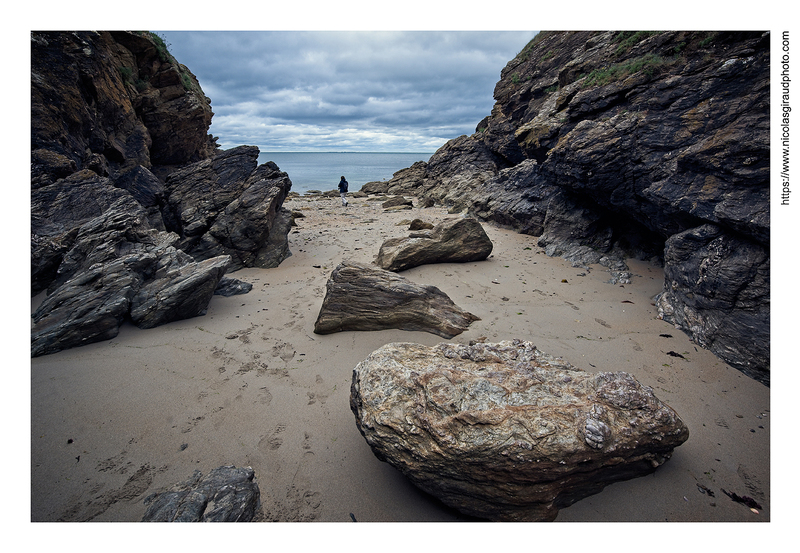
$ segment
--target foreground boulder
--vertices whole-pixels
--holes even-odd
[[[205,478],[200,471],[195,471],[190,478],[166,491],[153,494],[145,498],[145,504],[149,505],[142,520],[144,522],[251,522],[259,506],[260,494],[253,469],[249,467],[239,468],[232,466],[223,466],[211,471]]]
[[[393,238],[385,240],[374,263],[384,269],[391,271],[400,271],[426,264],[439,263],[480,261],[486,259],[493,249],[493,244],[478,221],[471,218],[452,218],[444,221],[435,226],[431,231],[415,233],[406,238]]]
[[[396,329],[428,332],[450,339],[467,329],[470,324],[480,318],[461,309],[445,294],[434,286],[418,285],[394,273],[359,263],[347,261],[336,267],[326,285],[326,294],[314,328],[314,333],[321,334],[355,330],[362,331]]]
[[[496,521],[550,521],[556,518],[558,510],[603,489],[607,484],[651,473],[669,459],[674,449],[688,439],[689,431],[676,413],[625,372],[586,373],[540,351],[530,342],[516,340],[490,344],[465,345],[444,343],[431,347],[406,343],[389,344],[373,352],[353,370],[350,403],[358,427],[378,459],[390,463],[418,487],[465,514]]]

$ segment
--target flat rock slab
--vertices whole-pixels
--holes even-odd
[[[314,333],[323,334],[352,330],[365,331],[395,329],[429,332],[450,339],[467,329],[470,324],[480,318],[456,306],[445,293],[433,286],[416,284],[394,273],[364,264],[346,261],[335,268],[326,284],[326,294],[314,328]]]
[[[418,487],[466,515],[497,521],[550,521],[556,518],[558,510],[603,489],[607,484],[651,473],[670,458],[675,447],[688,440],[689,431],[674,410],[657,399],[651,391],[626,372],[587,373],[538,350],[531,342],[516,340],[489,344],[467,345],[444,343],[431,347],[408,343],[389,343],[371,354],[353,370],[350,404],[358,427],[378,459],[390,463]]]
[[[168,490],[150,495],[144,500],[148,507],[141,521],[145,522],[251,522],[260,503],[260,491],[255,479],[255,473],[251,467],[237,468],[233,466],[223,466],[213,470],[205,477],[198,471],[185,481],[174,486]]]
[[[487,258],[493,249],[493,245],[480,223],[473,218],[449,218],[437,225],[431,230],[412,234],[404,238],[393,238],[385,240],[374,263],[381,268],[392,271],[400,271],[426,264],[479,261]]]

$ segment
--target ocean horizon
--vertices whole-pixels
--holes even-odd
[[[349,184],[349,192],[355,192],[368,182],[389,180],[395,172],[408,167],[419,161],[428,161],[434,152],[332,152],[260,152],[258,159],[259,165],[271,161],[277,164],[280,170],[287,173],[292,182],[292,191],[302,194],[311,190],[327,191],[336,189],[341,176],[345,176]]]

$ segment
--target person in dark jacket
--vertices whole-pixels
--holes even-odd
[[[342,201],[342,206],[348,206],[348,202],[346,196],[348,189],[348,183],[343,175],[338,185],[338,187]]]

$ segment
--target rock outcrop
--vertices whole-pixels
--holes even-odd
[[[374,262],[383,269],[393,271],[401,271],[421,265],[435,263],[458,263],[485,260],[491,253],[493,245],[480,223],[474,218],[462,217],[444,220],[429,231],[420,230],[404,238],[392,238],[384,241]]]
[[[258,148],[248,146],[218,151],[215,138],[207,134],[213,113],[195,76],[169,54],[162,39],[150,32],[34,32],[31,36],[32,142],[31,173],[31,294],[49,293],[33,315],[32,355],[39,355],[116,336],[120,324],[127,319],[144,328],[203,314],[225,272],[245,267],[275,267],[290,254],[287,239],[292,217],[282,206],[292,182],[273,162],[257,166]],[[248,285],[228,280],[220,294],[245,293]]]
[[[237,468],[233,466],[223,466],[213,470],[205,478],[200,471],[195,471],[191,477],[167,490],[149,495],[144,501],[148,507],[141,522],[248,522],[252,521],[260,505],[260,491],[255,479],[255,473],[251,467]]]
[[[733,289],[763,288],[751,279],[769,275],[769,100],[770,34],[766,32],[541,32],[503,70],[494,92],[496,102],[491,114],[478,124],[474,135],[451,139],[428,160],[424,175],[392,188],[392,193],[418,195],[537,237],[549,255],[569,257],[576,264],[596,263],[603,256],[618,278],[625,279],[625,257],[663,260],[668,274],[676,258],[663,252],[669,237],[713,224],[723,241],[742,243],[752,254],[730,260],[728,280]],[[728,336],[729,341],[752,345],[751,330],[761,337],[769,334],[769,288],[755,300],[725,293],[725,304],[716,296],[697,297],[691,281],[666,277],[664,317],[731,364],[763,382],[769,382],[769,356],[766,347],[712,345],[712,337]],[[682,272],[700,272],[701,255],[684,251]],[[727,313],[725,318],[701,314],[712,303],[714,311]]]
[[[463,332],[478,317],[461,309],[444,293],[436,287],[428,285],[418,285],[394,273],[363,264],[345,261],[335,268],[326,284],[326,294],[313,330],[318,334],[327,334],[344,331],[365,331],[394,329],[424,331],[449,339]]]
[[[375,181],[366,183],[361,187],[360,191],[367,194],[378,194],[399,195],[403,193],[416,188],[424,176],[427,163],[423,161],[418,161],[408,168],[402,169],[394,173],[391,179],[387,181]]]
[[[274,268],[289,255],[287,237],[292,215],[281,207],[291,187],[291,180],[272,162],[257,166],[259,150],[253,146],[241,146],[220,153],[212,158],[186,166],[170,174],[165,181],[166,204],[164,208],[164,217],[169,227],[177,229],[182,238],[177,246],[198,259],[206,259],[220,255],[230,255],[232,259],[231,271],[246,267]]]
[[[406,343],[388,344],[371,354],[353,370],[350,403],[359,429],[379,460],[388,462],[421,489],[463,513],[480,518],[502,521],[554,521],[558,510],[603,489],[607,484],[651,473],[670,458],[675,448],[687,440],[690,433],[678,415],[626,372],[587,373],[542,352],[529,342],[518,341],[469,345],[444,343],[431,347]]]

